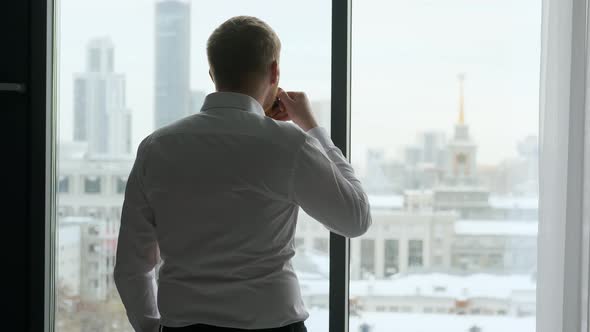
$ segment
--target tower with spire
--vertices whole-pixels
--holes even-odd
[[[476,158],[477,146],[472,140],[469,134],[469,128],[465,120],[465,95],[464,91],[465,81],[465,74],[458,75],[459,91],[459,111],[458,120],[454,128],[454,135],[448,144],[448,154],[447,163],[445,171],[445,182],[454,185],[474,185],[476,182]]]
[[[489,190],[478,184],[477,175],[477,146],[470,136],[468,127],[466,123],[465,100],[464,88],[465,84],[465,75],[461,73],[458,77],[459,89],[459,107],[458,118],[454,128],[454,135],[448,143],[446,150],[446,158],[442,181],[433,189],[433,197],[434,209],[438,211],[456,211],[460,218],[476,218],[487,215],[489,211]]]

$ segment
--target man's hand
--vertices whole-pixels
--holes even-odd
[[[317,122],[311,110],[311,106],[308,98],[304,92],[286,92],[280,88],[279,90],[278,96],[280,100],[281,108],[288,116],[283,118],[286,120],[290,119],[297,125],[306,132],[318,126]]]

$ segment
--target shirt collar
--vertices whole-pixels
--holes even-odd
[[[207,111],[216,109],[229,108],[239,109],[261,115],[265,114],[261,104],[255,99],[245,94],[230,92],[215,92],[206,96],[202,109],[202,111]]]

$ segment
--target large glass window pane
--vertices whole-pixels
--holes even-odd
[[[282,41],[281,68],[281,85],[285,90],[306,91],[322,126],[330,130],[331,1],[302,0],[286,9],[284,4],[267,0],[236,1],[138,0],[59,0],[57,21],[57,57],[59,82],[56,86],[59,124],[58,162],[57,273],[56,332],[87,331],[99,332],[131,331],[112,278],[122,204],[128,175],[133,164],[138,143],[156,128],[199,111],[206,95],[214,90],[209,74],[205,49],[207,38],[216,27],[228,18],[238,15],[252,15],[263,19],[275,29]],[[328,331],[329,232],[301,210],[294,245],[297,249],[293,264],[299,277],[305,302],[311,314],[307,323],[311,331]]]
[[[354,2],[352,17],[352,63],[351,156],[352,162],[368,193],[372,208],[373,226],[362,238],[351,240],[350,331],[434,331],[457,332],[480,331],[535,332],[536,246],[538,203],[538,103],[541,15],[541,1],[397,0],[365,0]]]

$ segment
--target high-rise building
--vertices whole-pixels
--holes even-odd
[[[191,101],[190,82],[190,5],[189,1],[179,0],[161,0],[156,3],[155,30],[155,127],[160,128],[190,114]]]
[[[385,175],[385,167],[386,163],[383,149],[369,149],[367,152],[367,170],[366,175],[363,181],[367,191],[372,194],[377,194],[390,192],[392,188],[390,179]]]
[[[419,143],[422,149],[422,162],[430,164],[437,168],[440,167],[440,168],[444,167],[444,158],[446,143],[446,138],[444,132],[432,131],[427,131],[420,134],[418,138]]]
[[[90,41],[87,47],[86,64],[85,72],[76,74],[74,80],[74,141],[86,141],[88,145],[88,153],[94,155],[122,155],[131,153],[131,111],[126,108],[125,93],[125,76],[114,72],[114,47],[112,41],[108,38],[98,38]]]

